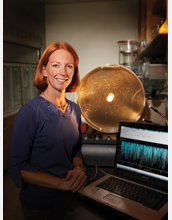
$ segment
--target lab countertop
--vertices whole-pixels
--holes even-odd
[[[52,211],[49,219],[54,220],[60,219],[61,220],[110,220],[114,219],[117,220],[121,220],[134,219],[121,213],[116,211],[100,205],[100,204],[94,202],[82,197],[77,193],[67,192],[63,192],[54,207]],[[93,167],[89,167],[91,168],[87,168],[87,173],[88,179],[93,177],[95,174],[95,168]],[[96,177],[92,180],[87,182],[89,183],[88,184],[106,174],[103,173],[99,170]],[[113,174],[113,169],[111,168],[103,168],[104,171],[108,173]],[[167,220],[168,216],[166,215],[163,219],[163,220]]]

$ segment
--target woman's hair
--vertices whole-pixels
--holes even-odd
[[[43,66],[46,66],[49,60],[50,55],[55,51],[59,49],[63,49],[69,52],[73,55],[74,59],[74,68],[74,74],[71,82],[67,88],[66,87],[66,92],[74,92],[79,88],[80,84],[80,79],[78,66],[79,60],[79,58],[76,52],[68,43],[62,42],[53,42],[46,48],[42,55],[40,59],[36,70],[36,75],[33,84],[36,88],[44,92],[47,87],[48,86],[46,77],[44,76],[43,75]]]

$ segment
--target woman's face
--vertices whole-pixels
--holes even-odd
[[[46,66],[44,67],[43,68],[43,74],[46,78],[47,77],[48,88],[50,88],[50,87],[59,91],[62,91],[66,89],[71,82],[74,74],[74,70],[75,66],[74,59],[71,53],[63,49],[58,49],[60,50],[57,50],[50,55],[49,60]]]

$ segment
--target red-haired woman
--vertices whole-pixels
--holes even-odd
[[[67,43],[54,42],[48,46],[42,55],[39,61],[34,82],[34,86],[41,90],[41,94],[23,106],[20,110],[14,124],[10,145],[8,161],[8,172],[18,187],[22,186],[20,193],[20,199],[24,216],[24,219],[46,219],[49,212],[56,201],[61,191],[69,191],[76,192],[85,185],[87,177],[85,173],[85,168],[83,164],[83,157],[81,151],[80,126],[81,126],[81,111],[77,104],[65,98],[65,92],[72,92],[76,91],[80,84],[78,65],[79,59],[77,54],[73,48]]]

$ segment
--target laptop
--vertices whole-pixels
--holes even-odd
[[[164,215],[168,213],[168,138],[168,127],[159,125],[131,122],[119,122],[119,129],[117,137],[116,156],[114,159],[114,175],[108,174],[88,185],[79,191],[79,195],[90,199],[103,205],[111,208],[124,214],[129,217],[142,220],[155,220],[162,219]],[[127,191],[131,188],[131,192]]]

